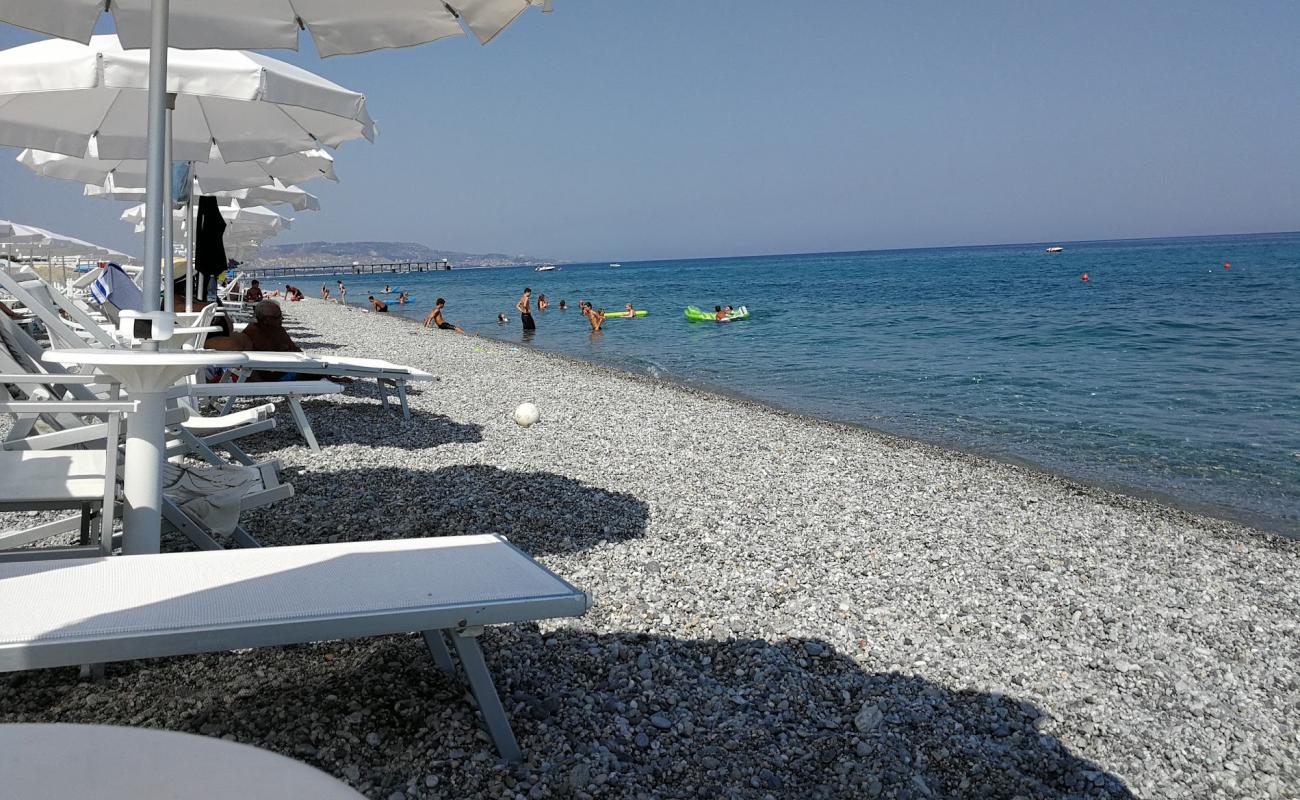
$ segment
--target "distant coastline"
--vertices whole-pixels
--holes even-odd
[[[487,268],[533,266],[548,263],[567,265],[605,264],[611,260],[606,258],[579,260],[524,254],[480,253],[436,249],[420,243],[393,241],[353,241],[333,242],[315,241],[310,242],[261,246],[249,260],[251,266],[278,267],[312,266],[326,264],[412,262],[449,260],[455,268]],[[1300,235],[1300,231],[1261,231],[1247,232],[1096,239],[1044,239],[1040,241],[934,245],[837,250],[826,250],[755,253],[720,256],[696,255],[661,258],[621,258],[620,265],[647,262],[665,263],[711,260],[753,259],[827,255],[877,254],[994,248],[1040,248],[1052,245],[1077,247],[1162,241],[1181,242],[1248,237]]]

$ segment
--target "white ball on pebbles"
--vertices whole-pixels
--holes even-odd
[[[540,420],[540,413],[536,405],[530,402],[526,402],[519,405],[515,410],[513,416],[515,422],[522,427],[528,428]]]

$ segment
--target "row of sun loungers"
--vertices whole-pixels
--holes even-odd
[[[129,394],[102,376],[72,374],[41,359],[43,346],[16,322],[0,314],[0,411],[13,421],[0,444],[0,510],[69,509],[71,516],[0,534],[0,607],[24,612],[0,615],[0,672],[405,633],[420,633],[438,669],[453,674],[457,661],[501,756],[516,761],[521,755],[478,642],[485,626],[581,615],[591,600],[498,535],[264,548],[237,521],[241,511],[292,497],[292,487],[280,480],[278,461],[256,461],[242,443],[276,425],[269,397],[284,397],[309,447],[320,448],[299,399],[340,392],[332,376],[376,381],[385,407],[392,392],[408,418],[407,383],[433,379],[429,373],[375,359],[320,358],[298,353],[257,353],[243,370],[281,370],[319,377],[284,382],[211,384],[189,380],[172,390],[165,420],[167,465],[191,494],[163,493],[163,525],[187,538],[196,552],[120,556],[113,522],[120,513],[122,419],[136,408]],[[31,273],[0,271],[0,288],[46,328],[50,348],[123,348],[105,311],[64,294]],[[169,345],[198,349],[212,329],[210,312],[196,316]],[[221,414],[200,415],[201,400],[221,399]],[[235,401],[252,399],[257,405],[236,410]],[[199,485],[225,489],[208,497]]]

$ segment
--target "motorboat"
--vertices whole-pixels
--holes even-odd
[[[535,272],[547,272],[554,271],[557,269],[555,265],[551,264],[544,264],[535,268]]]
[[[619,268],[622,266],[621,263],[610,263],[609,266],[611,268]]]
[[[1059,253],[1064,251],[1064,248],[1060,246],[1054,246],[1046,248],[1046,253]]]

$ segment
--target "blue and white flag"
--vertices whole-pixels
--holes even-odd
[[[100,304],[109,303],[122,310],[143,311],[143,296],[140,290],[118,264],[109,262],[101,271],[101,275],[90,285],[91,296]]]

